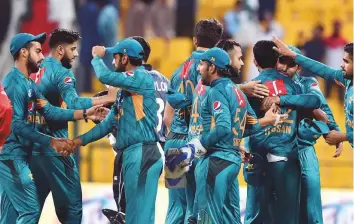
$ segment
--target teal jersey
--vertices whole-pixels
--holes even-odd
[[[327,124],[330,130],[335,130],[340,131],[339,127],[336,122],[334,118],[333,114],[321,90],[320,90],[318,81],[313,77],[303,77],[297,74],[296,74],[294,78],[294,80],[296,80],[302,84],[305,90],[305,93],[311,93],[317,95],[321,100],[321,105],[320,109],[326,113],[329,120]],[[301,110],[298,121],[299,123],[302,119],[307,118],[311,119],[313,118],[312,114],[312,110],[307,111],[306,110],[302,111]],[[305,143],[300,137],[298,140],[299,147],[308,147],[309,142],[305,140]],[[315,141],[310,144],[314,144],[313,145],[317,142]]]
[[[268,70],[264,70],[253,80],[260,80],[262,84],[266,85],[270,91],[268,96],[279,96],[280,98],[281,114],[288,114],[288,119],[283,121],[283,123],[276,126],[269,125],[262,127],[262,135],[252,136],[250,137],[249,144],[251,152],[261,149],[268,151],[270,153],[281,156],[286,156],[290,154],[296,153],[297,140],[296,136],[297,130],[297,121],[298,115],[297,110],[308,109],[315,109],[320,107],[321,103],[318,96],[311,94],[304,94],[304,87],[299,83],[286,76],[282,75],[276,70],[272,69]],[[258,99],[250,98],[250,103],[255,112],[258,117],[264,117],[265,112],[260,110],[261,101]]]
[[[190,121],[189,126],[188,137],[188,141],[192,140],[194,138],[199,138],[203,129],[202,119],[201,112],[201,103],[207,95],[210,88],[209,86],[206,86],[202,84],[201,80],[200,80],[197,85],[193,94],[193,102]]]
[[[249,104],[246,97],[241,90],[237,88],[229,78],[220,78],[214,81],[213,81],[207,94],[200,104],[203,129],[202,131],[200,140],[202,145],[207,149],[208,154],[233,162],[240,163],[241,161],[239,150],[239,148],[242,138],[248,135],[256,134],[260,129],[260,125],[256,116]]]
[[[72,72],[72,71],[62,66],[62,64],[56,59],[48,56],[42,63],[41,68],[36,74],[31,74],[31,78],[37,85],[40,91],[49,102],[49,103],[58,107],[74,109],[87,109],[92,107],[92,98],[87,98],[79,97],[75,88],[76,81]],[[44,134],[58,138],[68,138],[68,122],[50,121],[46,121],[43,116],[39,118],[40,123],[36,126],[38,131]],[[35,144],[34,147],[33,155],[61,156],[61,154],[55,152],[49,148],[44,147],[39,144]]]
[[[175,71],[171,79],[170,85],[170,89],[172,89],[186,95],[192,103],[193,93],[198,82],[200,78],[200,74],[197,70],[200,60],[198,59],[203,51],[194,51],[190,57]],[[170,130],[175,133],[182,134],[188,134],[188,126],[190,121],[190,117],[191,107],[186,107],[188,108],[175,109],[173,120]]]
[[[313,60],[302,55],[296,55],[296,63],[302,67],[323,78],[327,80],[331,80],[341,87],[345,88],[345,100],[344,111],[346,115],[346,123],[345,121],[346,129],[346,135],[349,142],[352,147],[354,147],[353,144],[353,80],[344,78],[343,70],[336,70],[321,63]]]
[[[33,143],[37,143],[54,151],[50,146],[50,136],[44,134],[37,131],[37,123],[40,123],[41,115],[48,121],[54,121],[52,120],[63,121],[74,120],[74,110],[64,110],[53,106],[47,102],[47,101],[38,89],[36,84],[32,80],[25,77],[15,66],[3,81],[4,89],[12,104],[13,110],[13,117],[11,125],[11,133],[6,140],[0,155],[0,160],[16,159],[20,159],[25,157],[31,155],[33,147]],[[37,100],[43,107],[42,109],[38,109],[36,105]]]
[[[117,127],[117,136],[116,134],[117,149],[121,150],[134,144],[148,142],[157,142],[159,138],[156,131],[157,119],[157,105],[155,95],[154,79],[145,68],[141,66],[134,70],[125,72],[112,72],[104,63],[101,58],[96,57],[91,61],[97,76],[100,81],[105,84],[121,88],[117,95],[117,99],[110,112],[102,123],[98,124],[91,130],[80,137],[84,145],[101,138],[111,132],[114,127]]]

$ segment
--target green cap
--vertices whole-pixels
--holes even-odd
[[[216,47],[215,47],[206,51],[202,54],[201,54],[199,58],[203,61],[207,61],[212,64],[222,69],[225,69],[230,63],[230,58],[227,52],[220,48]]]
[[[143,47],[141,46],[139,42],[131,38],[126,38],[116,44],[115,46],[106,48],[106,52],[111,54],[115,54],[119,53],[127,55],[131,57],[140,58],[138,59],[143,59],[144,55]]]
[[[301,119],[298,129],[298,136],[300,140],[304,141],[310,145],[313,145],[316,141],[321,135],[327,134],[330,132],[329,128],[326,123],[325,123],[321,121],[314,121],[310,119],[306,118],[302,120]]]
[[[10,52],[13,57],[21,48],[22,48],[28,43],[34,41],[36,41],[42,44],[45,42],[46,38],[46,33],[42,33],[36,36],[33,35],[28,33],[18,33],[20,34],[16,34],[12,39],[10,45]]]

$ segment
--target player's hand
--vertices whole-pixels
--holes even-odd
[[[266,98],[262,100],[261,105],[261,110],[266,111],[267,111],[271,108],[273,104],[279,105],[280,103],[280,98],[279,96],[276,96],[272,97],[266,97]]]
[[[252,156],[248,151],[247,153],[247,149],[243,146],[240,146],[239,149],[241,154],[241,158],[243,163],[248,162],[249,162],[249,161],[252,157]]]
[[[272,104],[272,105],[268,111],[266,112],[264,117],[268,122],[269,124],[275,126],[279,124],[283,123],[284,120],[288,118],[288,114],[279,114],[280,112],[279,107],[274,104]]]
[[[93,121],[100,121],[104,120],[107,115],[108,114],[110,110],[104,107],[102,106],[104,105],[96,105],[87,110],[87,118]]]
[[[269,91],[267,87],[265,85],[261,84],[260,85],[261,81],[257,80],[258,81],[251,81],[245,84],[242,84],[240,88],[248,97],[254,97],[263,99],[263,98],[268,96],[269,95]]]
[[[117,93],[119,89],[120,88],[114,87],[112,87],[112,86],[108,88],[108,91],[107,98],[109,102],[110,103],[114,103],[117,97]]]
[[[106,47],[100,46],[94,46],[92,49],[92,56],[94,57],[98,56],[99,57],[104,57],[106,49],[104,48]]]
[[[332,156],[335,158],[339,157],[341,154],[343,150],[343,142],[340,143],[336,145],[336,150],[334,155]]]
[[[344,134],[339,132],[335,130],[333,130],[325,136],[325,140],[327,144],[332,145],[336,145],[344,141],[343,136]]]
[[[64,155],[64,154],[66,155],[70,154],[73,150],[72,151],[73,146],[73,142],[70,140],[66,139],[52,138],[50,142],[50,145],[55,151]]]
[[[288,56],[294,58],[295,60],[295,58],[297,54],[298,53],[296,53],[290,49],[287,45],[278,38],[274,36],[273,37],[273,41],[277,47],[274,47],[272,48],[280,54],[284,56]]]
[[[318,109],[314,109],[312,112],[312,114],[315,120],[321,121],[326,123],[330,122],[329,121],[327,114],[324,111],[319,108]]]

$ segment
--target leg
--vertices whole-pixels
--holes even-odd
[[[173,189],[168,189],[169,196],[169,200],[167,212],[165,222],[167,224],[183,223],[185,219],[186,215],[187,204],[186,197],[186,189],[180,189],[177,188]],[[178,135],[174,134],[173,138],[167,140],[164,146],[165,153],[167,152],[169,148],[179,148],[185,145],[186,143],[186,136],[184,135]]]
[[[197,219],[197,210],[194,210],[194,203],[196,188],[196,184],[194,172],[198,159],[195,159],[189,171],[186,175],[187,181],[187,185],[185,190],[186,202],[187,207],[186,208],[186,213],[184,223],[188,223],[188,219],[196,221]]]
[[[1,213],[0,218],[0,224],[16,224],[16,220],[19,215],[18,214],[11,202],[9,198],[5,193],[3,190],[1,190],[0,195],[1,199],[0,204],[0,209]]]
[[[300,171],[297,165],[297,160],[293,159],[284,162],[283,161],[279,162],[268,163],[269,166],[268,173],[276,194],[276,198],[273,205],[274,217],[276,224],[281,224],[285,223],[290,224],[298,224],[299,220],[299,208],[300,204],[299,200],[300,182]]]
[[[251,159],[250,163],[245,163],[243,172],[244,172],[245,181],[247,182],[247,188],[246,209],[244,221],[245,224],[255,224],[272,223],[271,214],[269,210],[270,202],[271,198],[269,194],[266,194],[266,180],[267,176],[266,168],[266,164],[254,162],[253,163]]]
[[[128,148],[123,151],[123,180],[125,184],[126,204],[126,223],[136,224],[143,223],[154,223],[155,213],[155,206],[158,184],[158,180],[162,170],[162,162],[161,155],[156,144],[148,145],[137,144]]]
[[[36,189],[34,183],[32,179],[32,175],[27,162],[22,160],[2,160],[0,163],[0,184],[2,187],[3,192],[4,200],[11,204],[18,214],[16,222],[18,224],[33,224],[38,223],[40,216],[40,212]],[[11,220],[6,220],[2,219],[2,223],[11,223]]]
[[[122,152],[118,152],[115,158],[114,165],[113,184],[113,193],[115,201],[117,206],[118,212],[122,212],[125,213],[126,208],[124,188],[123,176],[122,163]]]
[[[37,189],[40,208],[40,212],[42,212],[43,206],[44,208],[45,201],[47,197],[50,192],[50,187],[46,174],[40,165],[43,158],[40,156],[33,156],[31,157],[30,168],[33,175],[33,179]]]
[[[237,176],[241,165],[215,157],[209,157],[202,160],[196,171],[198,210],[198,223],[230,223],[241,224],[240,216],[239,197],[239,186]],[[202,181],[203,176],[206,180]],[[201,184],[198,182],[202,180]]]
[[[73,156],[66,157],[60,156],[43,156],[39,158],[41,169],[44,171],[52,193],[56,212],[58,218],[61,223],[70,224],[68,223],[76,224],[80,224],[82,219],[82,197],[80,180],[78,170],[75,163]]]
[[[318,161],[315,151],[314,147],[308,147],[299,151],[299,160],[301,168],[301,182],[300,205],[300,223],[307,224],[323,224],[322,209],[321,197],[320,182],[320,177]]]

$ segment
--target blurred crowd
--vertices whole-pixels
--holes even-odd
[[[19,32],[39,33],[44,31],[48,33],[56,28],[78,29],[82,37],[79,62],[76,66],[77,87],[80,92],[92,92],[92,81],[91,50],[94,45],[113,46],[118,39],[129,36],[160,37],[168,40],[175,37],[192,37],[198,6],[198,0],[19,0],[15,1],[7,0],[0,0],[1,19],[0,40],[2,46],[8,46],[8,38]],[[256,76],[258,72],[252,61],[252,53],[249,49],[259,40],[266,39],[276,36],[282,39],[285,34],[283,26],[274,19],[277,6],[277,0],[237,0],[232,8],[218,19],[225,25],[224,38],[233,38],[241,44],[246,62],[245,68],[240,80],[248,80]],[[325,36],[323,26],[319,24],[313,28],[313,36],[309,39],[305,38],[303,33],[299,33],[297,46],[301,49],[306,56],[323,62],[332,67],[339,67],[343,47],[347,41],[341,36],[341,21],[333,21],[333,33],[329,36]],[[7,69],[12,64],[6,48],[2,47],[0,54],[0,66]],[[327,83],[325,93],[328,98],[333,86]],[[113,58],[107,55],[105,59],[106,64],[110,65]],[[306,71],[302,71],[304,76],[312,76]],[[44,48],[44,52],[48,53],[48,49]]]

